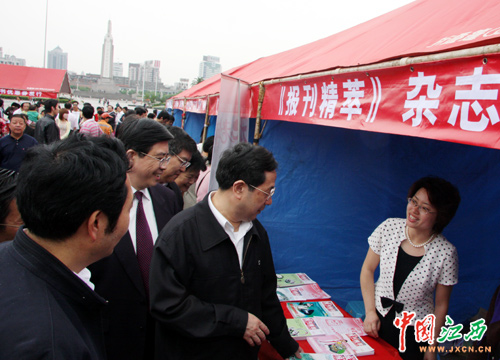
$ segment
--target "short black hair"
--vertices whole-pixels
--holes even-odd
[[[15,191],[17,183],[17,173],[14,171],[2,168],[0,168],[0,232],[4,232],[5,228],[4,224],[6,219],[9,214],[10,204],[15,197]]]
[[[185,170],[187,171],[191,171],[195,172],[204,171],[208,168],[207,167],[205,163],[205,159],[203,157],[199,152],[200,151],[195,151],[192,155],[190,162],[190,166]]]
[[[242,142],[224,151],[218,165],[216,173],[216,179],[221,189],[226,190],[233,186],[235,181],[242,180],[247,184],[257,187],[265,182],[266,178],[266,172],[271,172],[277,170],[278,164],[274,158],[273,154],[264,147]],[[250,187],[250,191],[255,190]]]
[[[128,151],[130,148],[140,154],[141,152],[148,153],[155,144],[160,142],[172,140],[173,136],[167,129],[167,128],[156,121],[148,118],[140,118],[140,119],[124,121],[120,126],[118,137],[123,143]]]
[[[422,188],[426,190],[430,203],[436,208],[437,214],[436,221],[433,227],[433,231],[438,234],[441,233],[453,218],[457,210],[461,200],[457,187],[445,180],[441,178],[433,176],[428,176],[420,179],[413,183],[408,192],[408,198],[411,198]]]
[[[18,208],[26,226],[34,235],[53,241],[61,241],[75,234],[78,229],[94,211],[101,211],[108,217],[108,233],[114,230],[128,194],[128,188],[126,184],[126,174],[129,164],[123,144],[119,140],[106,137],[92,138],[77,134],[64,140],[49,145],[32,147],[28,151],[20,169],[16,194]]]
[[[173,126],[167,128],[174,137],[169,143],[169,153],[177,155],[184,150],[185,150],[191,154],[195,153],[197,150],[196,143],[189,135],[189,134],[179,127]]]
[[[202,146],[202,150],[208,154],[206,160],[209,164],[211,164],[213,151],[214,140],[214,136],[209,136],[211,137],[206,138]]]
[[[168,119],[170,114],[169,114],[167,110],[163,110],[157,114],[157,118],[160,119]]]
[[[52,108],[56,108],[58,104],[58,101],[55,99],[49,99],[44,102],[44,105],[46,113],[52,111]]]
[[[144,114],[146,114],[149,112],[143,107],[139,106],[134,109],[136,114],[140,115],[140,116]]]
[[[64,104],[64,108],[70,110],[72,108],[72,104],[69,102],[67,102]]]
[[[87,119],[92,119],[94,115],[94,107],[90,105],[85,105],[82,109],[82,115]]]
[[[149,113],[147,116],[148,118],[153,119],[155,118],[155,113]]]

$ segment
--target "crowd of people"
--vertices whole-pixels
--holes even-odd
[[[12,114],[7,122],[10,132],[1,139],[18,145],[5,147],[0,156],[0,197],[2,209],[0,224],[0,302],[3,321],[0,327],[0,358],[122,359],[255,359],[262,341],[269,340],[283,357],[300,356],[300,348],[290,335],[275,291],[276,279],[268,236],[256,217],[273,200],[277,163],[271,153],[264,148],[243,143],[226,150],[216,173],[220,188],[196,202],[196,182],[201,172],[207,170],[207,159],[198,150],[198,145],[185,131],[172,125],[173,117],[165,110],[151,116],[146,109],[137,108],[122,115],[86,104],[80,109],[75,101],[61,110],[57,100],[47,100],[43,115],[35,121],[32,135],[27,135],[28,121],[23,115]],[[214,142],[211,136],[204,148],[210,152]]]
[[[214,136],[198,144],[182,129],[173,125],[174,119],[167,111],[149,113],[146,108],[125,109],[120,106],[94,109],[93,105],[70,102],[61,109],[57,100],[47,100],[37,117],[29,114],[33,105],[23,103],[18,109],[0,110],[8,130],[0,141],[0,358],[109,359],[221,359],[256,360],[261,343],[268,340],[282,357],[301,356],[302,349],[290,335],[276,292],[276,276],[267,232],[255,217],[272,203],[279,164],[265,147],[241,143],[223,152],[216,171],[218,190],[208,191]],[[397,348],[400,337],[394,321],[403,310],[415,312],[418,319],[433,313],[437,330],[444,324],[453,285],[458,282],[458,258],[456,249],[441,233],[457,212],[460,201],[459,190],[445,179],[427,176],[416,181],[409,190],[406,218],[389,218],[368,237],[369,249],[361,271],[360,282],[366,313],[364,328],[370,336],[382,338]],[[436,352],[420,352],[412,323],[406,332],[407,350],[400,355],[405,359],[436,359]],[[490,320],[494,329],[500,318],[499,294],[492,306]],[[498,341],[498,327],[487,338]],[[373,278],[378,267],[381,273],[378,282]]]

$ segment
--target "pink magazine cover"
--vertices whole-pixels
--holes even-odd
[[[327,335],[337,335],[350,334],[354,333],[360,336],[367,336],[367,335],[363,328],[363,321],[359,318],[337,318],[323,317],[315,318],[319,326],[324,330]]]

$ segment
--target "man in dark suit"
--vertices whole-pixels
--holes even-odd
[[[105,317],[105,342],[108,360],[131,360],[152,359],[154,350],[154,323],[149,311],[149,263],[151,259],[154,242],[162,229],[174,214],[180,211],[172,194],[163,186],[159,184],[160,177],[170,159],[168,141],[174,137],[165,127],[152,119],[140,119],[123,123],[118,137],[124,143],[130,163],[129,177],[134,195],[134,199],[130,215],[130,223],[128,231],[119,242],[112,255],[94,264],[90,268],[92,274],[91,281],[96,285],[96,292],[110,302]]]

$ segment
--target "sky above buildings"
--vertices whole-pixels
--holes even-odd
[[[128,76],[128,63],[141,63],[148,60],[161,60],[160,77],[165,84],[173,84],[183,78],[196,79],[203,54],[220,57],[222,71],[326,37],[366,21],[412,2],[411,0],[255,0],[248,2],[221,0],[204,1],[102,0],[71,1],[55,0],[19,0],[2,2],[2,34],[0,41],[3,53],[26,59],[27,66],[43,67],[47,1],[48,12],[46,52],[60,46],[68,55],[68,71],[99,74],[101,70],[102,47],[108,24],[108,20],[112,20],[112,32],[114,48],[114,62],[123,62],[124,76]]]

